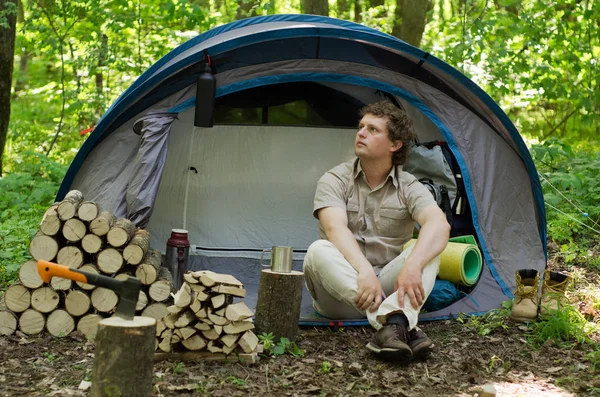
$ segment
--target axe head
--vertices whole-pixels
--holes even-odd
[[[115,315],[126,320],[133,320],[138,300],[141,287],[140,279],[129,276],[126,280],[122,281],[121,287],[119,293],[119,301],[115,311]]]

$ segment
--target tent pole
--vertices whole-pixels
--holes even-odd
[[[196,127],[192,127],[188,156],[188,165],[186,169],[186,178],[185,195],[184,199],[183,218],[182,224],[184,230],[187,230],[186,224],[187,214],[187,210],[188,196],[189,188],[190,170],[193,150],[194,138]]]

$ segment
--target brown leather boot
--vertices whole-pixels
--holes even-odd
[[[540,277],[538,271],[533,269],[524,269],[516,271],[516,288],[514,302],[512,308],[510,317],[515,321],[522,322],[532,321],[536,319],[538,311],[538,306],[539,300],[538,293]]]
[[[381,329],[376,332],[371,341],[366,347],[369,350],[378,356],[385,360],[398,361],[409,361],[412,357],[412,353],[411,349],[408,345],[408,331],[405,326],[396,324],[386,324]]]
[[[540,305],[540,315],[550,315],[554,312],[564,307],[566,295],[566,288],[570,278],[568,275],[556,272],[552,272],[546,269],[544,273],[544,278],[542,288],[542,295]]]

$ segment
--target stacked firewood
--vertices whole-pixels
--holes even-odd
[[[169,313],[157,322],[157,346],[160,351],[167,352],[181,350],[200,351],[205,350],[212,353],[222,353],[228,355],[234,352],[245,353],[253,353],[258,346],[258,339],[252,331],[254,325],[251,319],[253,313],[242,300],[233,304],[234,298],[244,298],[247,294],[241,282],[231,275],[215,273],[207,270],[184,273],[184,281],[181,288],[174,296],[174,304],[167,309]]]
[[[111,315],[117,305],[119,297],[114,291],[96,286],[54,276],[48,285],[43,282],[37,271],[37,260],[51,261],[90,273],[106,275],[118,279],[133,276],[141,280],[142,285],[136,310],[143,315],[158,319],[166,315],[172,289],[171,273],[161,265],[161,251],[150,248],[150,234],[145,230],[137,227],[127,218],[116,219],[110,212],[102,211],[96,203],[84,200],[81,192],[72,189],[65,197],[63,201],[53,204],[44,214],[38,231],[29,244],[29,251],[33,259],[23,263],[19,271],[19,283],[10,286],[3,295],[3,305],[0,309],[0,334],[9,335],[17,329],[26,334],[31,335],[39,333],[45,328],[54,336],[65,336],[77,329],[89,338],[94,338],[99,320]]]

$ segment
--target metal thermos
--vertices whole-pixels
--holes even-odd
[[[182,284],[183,279],[183,275],[187,269],[189,254],[189,250],[190,244],[188,238],[188,231],[183,229],[172,229],[171,236],[167,241],[166,252],[166,265],[173,278],[174,290],[178,291]]]

